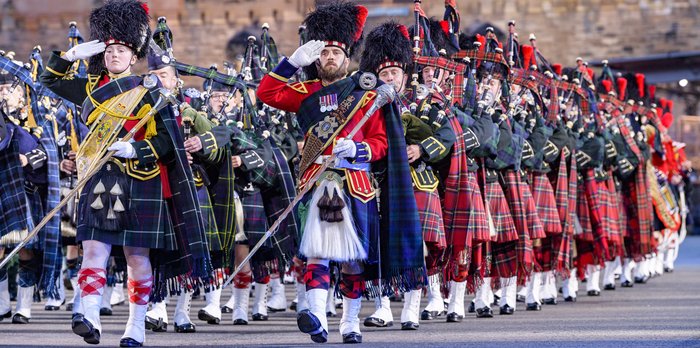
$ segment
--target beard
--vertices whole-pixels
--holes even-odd
[[[342,67],[334,63],[333,65],[326,64],[326,66],[317,66],[319,78],[323,81],[335,81],[340,79],[344,77],[347,73]]]

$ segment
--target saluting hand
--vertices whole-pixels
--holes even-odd
[[[296,49],[294,53],[288,59],[290,63],[299,68],[308,66],[314,63],[320,56],[321,52],[325,46],[324,41],[318,40],[312,40]]]
[[[65,59],[72,62],[82,59],[86,59],[105,51],[106,47],[105,43],[98,40],[92,40],[94,41],[85,42],[81,44],[75,46],[66,52],[64,56]]]

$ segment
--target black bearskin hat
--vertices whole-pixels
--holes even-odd
[[[334,46],[342,48],[350,59],[361,44],[364,25],[367,17],[368,12],[365,7],[341,0],[320,6],[306,16],[303,24],[306,26],[306,40],[318,40],[325,41],[327,46]],[[317,65],[313,64],[304,68],[304,71],[309,79],[314,79],[318,77],[316,66]]]
[[[135,0],[107,0],[104,5],[92,11],[90,17],[90,40],[99,40],[108,45],[113,44],[122,44],[131,48],[139,59],[144,58],[148,52],[148,41],[151,36],[151,31],[149,25],[149,19],[148,8],[145,3]],[[102,53],[90,58],[88,66],[88,73],[96,75],[100,73],[104,68],[104,54]]]
[[[359,46],[361,42],[364,27],[368,12],[364,6],[355,5],[350,2],[338,1],[325,5],[319,6],[315,10],[308,14],[304,21],[307,30],[308,40],[319,40],[326,41],[326,45],[337,46],[343,49],[349,57],[352,57]]]
[[[449,23],[443,20],[441,21],[436,20],[430,17],[429,22],[430,38],[435,48],[439,52],[443,49],[445,50],[447,55],[450,56],[457,52],[458,48],[454,47],[450,39],[449,32]]]
[[[361,71],[377,73],[384,68],[389,67],[399,67],[405,70],[412,61],[412,44],[406,27],[393,21],[389,21],[380,25],[371,31],[365,39],[365,46],[360,61],[359,67]]]

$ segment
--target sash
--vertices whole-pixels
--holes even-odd
[[[137,86],[129,90],[121,93],[101,103],[100,107],[92,110],[88,118],[95,120],[92,125],[88,135],[81,145],[76,157],[76,163],[78,174],[78,179],[81,180],[85,174],[90,172],[109,147],[117,138],[129,116],[148,91],[147,89],[141,86]],[[106,111],[120,115],[120,117],[110,115]],[[108,84],[99,89],[110,85]]]
[[[323,153],[328,146],[332,144],[336,137],[354,115],[365,103],[364,101],[374,96],[375,92],[356,89],[357,85],[352,76],[322,88],[305,99],[302,103],[298,114],[304,116],[298,118],[301,128],[307,135],[300,162],[299,173],[303,174],[319,155]],[[340,102],[336,107],[323,107],[325,111],[321,111],[321,98],[335,94]]]

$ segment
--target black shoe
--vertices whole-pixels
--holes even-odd
[[[621,274],[614,274],[614,279],[619,280],[621,278]]]
[[[327,332],[322,326],[318,318],[314,315],[308,310],[303,310],[297,314],[297,323],[298,327],[301,332],[309,334],[313,342],[318,343],[323,343],[327,342]]]
[[[140,342],[139,342],[131,338],[127,337],[126,338],[122,338],[120,341],[120,347],[142,347],[144,343]]]
[[[419,324],[418,323],[410,322],[410,321],[401,324],[401,330],[416,330],[419,328]]]
[[[205,321],[209,324],[216,325],[220,324],[220,319],[213,316],[208,313],[203,309],[200,309],[198,313],[198,319]]]
[[[60,306],[45,305],[44,310],[47,311],[56,311],[60,310]]]
[[[364,321],[364,326],[369,327],[380,327],[380,328],[393,326],[393,321],[387,322],[386,322],[382,319],[374,317],[367,317]]]
[[[248,321],[244,319],[236,319],[233,321],[233,325],[248,325]]]
[[[448,313],[446,317],[446,322],[461,322],[463,318],[463,316],[458,314],[454,312],[450,313]]]
[[[12,323],[15,324],[28,324],[30,320],[30,318],[24,316],[18,313],[14,313],[16,314],[12,317]]]
[[[467,309],[467,312],[470,313],[475,313],[476,311],[475,306],[475,302],[473,301],[471,301]]]
[[[431,320],[435,319],[438,315],[438,312],[436,311],[431,311],[423,310],[421,313],[421,320]]]
[[[604,286],[604,290],[615,290],[615,288],[616,288],[614,284],[605,284]]]
[[[540,304],[535,302],[536,303],[528,303],[526,309],[528,311],[541,311],[541,306]]]
[[[268,306],[267,308],[269,312],[277,313],[278,312],[285,312],[286,310],[286,308],[276,308],[270,307]]]
[[[296,302],[292,302],[289,307],[290,310],[295,311],[296,311],[297,307],[297,303]]]
[[[565,300],[563,301],[568,302],[577,302],[577,298],[575,297],[569,296],[563,299]]]
[[[600,291],[596,290],[589,290],[587,293],[588,296],[600,296]]]
[[[646,283],[648,279],[645,277],[635,277],[634,282],[635,283],[640,284],[644,284]]]
[[[500,315],[510,315],[514,314],[515,309],[506,304],[502,307],[500,307]]]
[[[92,324],[80,314],[74,314],[72,321],[71,326],[74,333],[82,337],[86,343],[93,344],[100,344],[100,331],[94,328]]]
[[[558,292],[561,294],[563,294],[563,290],[562,287],[559,287]]]
[[[180,333],[192,333],[196,332],[196,326],[192,323],[184,323],[186,324],[179,325],[175,324],[175,332]]]
[[[497,305],[499,305],[500,297],[495,295],[494,296],[494,300],[492,304],[493,305],[499,306]]]
[[[66,304],[66,308],[65,306],[66,311],[71,312],[72,312],[73,308],[73,303],[70,303]]]
[[[352,332],[350,333],[341,335],[343,336],[343,343],[347,344],[351,344],[362,343],[362,335],[359,333]]]
[[[557,305],[557,302],[556,298],[548,298],[543,300],[543,303],[547,305]]]
[[[113,312],[111,308],[100,308],[100,316],[112,316],[113,314]]]
[[[669,267],[664,267],[663,271],[666,273],[673,273],[674,269]]]
[[[233,309],[227,306],[223,306],[222,308],[221,306],[221,310],[222,314],[226,314],[234,312],[233,311]]]
[[[268,319],[268,315],[264,315],[260,313],[256,313],[252,315],[252,320],[255,321],[267,321]]]
[[[476,317],[479,318],[492,318],[493,316],[493,312],[490,307],[487,306],[487,307],[480,308],[476,310]]]
[[[635,285],[633,283],[627,280],[626,281],[621,283],[621,287],[630,288],[631,288]]]
[[[12,312],[11,310],[7,310],[9,311],[1,315],[0,316],[0,321],[1,321],[6,318],[11,318],[12,316]]]
[[[327,317],[337,317],[337,314],[329,311],[327,312],[326,313]]]
[[[166,332],[167,330],[167,323],[164,322],[162,318],[158,318],[157,320],[151,317],[147,316],[145,318],[145,328],[146,330],[150,330],[154,332]]]
[[[525,303],[526,301],[526,297],[522,295],[516,295],[516,302],[520,302]]]

